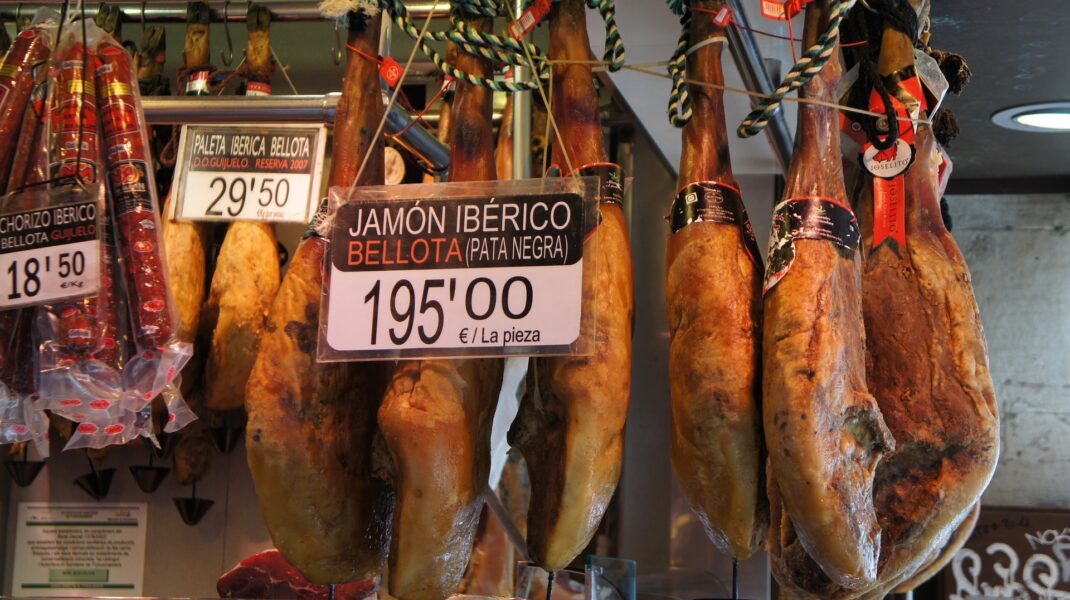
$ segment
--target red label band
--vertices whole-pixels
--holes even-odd
[[[272,86],[268,83],[253,81],[248,81],[246,88],[246,96],[267,96],[272,94]]]
[[[905,246],[906,242],[905,203],[905,177],[901,175],[891,180],[879,178],[873,178],[874,218],[872,248],[876,248],[889,238],[896,240],[900,246]]]

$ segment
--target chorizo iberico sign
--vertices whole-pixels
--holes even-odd
[[[319,347],[319,360],[356,360],[388,357],[479,356],[575,353],[580,346],[586,254],[591,252],[591,230],[598,224],[596,178],[570,179],[356,188],[348,199],[349,189],[334,188],[326,222],[329,229],[329,282]]]

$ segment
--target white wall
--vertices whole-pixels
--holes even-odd
[[[970,267],[988,342],[991,369],[1002,419],[1000,464],[992,483],[982,501],[990,505],[1067,508],[1070,504],[1070,445],[1070,352],[1070,197],[1063,195],[1027,195],[1019,196],[967,196],[949,197],[955,235]]]
[[[190,487],[181,488],[170,475],[154,494],[141,493],[128,469],[130,465],[147,464],[149,449],[120,447],[97,464],[97,468],[117,468],[107,502],[148,502],[148,523],[143,596],[209,598],[217,596],[215,584],[219,576],[243,558],[272,546],[260,516],[250,474],[246,464],[244,445],[240,444],[230,456],[215,455],[209,474],[197,486],[197,497],[213,499],[215,503],[198,526],[190,527],[182,522],[172,498],[190,496]],[[11,485],[7,515],[6,557],[13,557],[17,503],[27,501],[84,502],[91,498],[72,482],[90,470],[85,456],[82,452],[60,452],[55,448],[47,466],[28,489]],[[4,571],[4,594],[11,594],[12,560],[7,560]]]

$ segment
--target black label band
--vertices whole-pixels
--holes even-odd
[[[764,290],[767,294],[788,272],[796,256],[795,240],[804,239],[828,241],[850,254],[858,250],[860,241],[859,226],[854,213],[844,205],[827,198],[811,197],[784,200],[774,209],[767,260],[769,264],[766,273]]]
[[[624,191],[623,187],[624,177],[622,168],[618,165],[610,163],[597,163],[580,167],[576,172],[579,176],[595,176],[599,178],[599,204],[613,204],[623,208]]]
[[[739,191],[735,188],[719,182],[693,182],[679,191],[672,205],[669,218],[672,232],[676,233],[690,225],[702,222],[733,225],[739,228],[746,250],[756,264],[761,268],[762,262],[756,238]]]
[[[136,160],[124,160],[109,165],[107,182],[114,207],[115,216],[119,216],[136,211],[153,212],[155,209],[149,188],[148,168],[144,161]]]
[[[320,233],[328,216],[329,202],[329,198],[323,198],[317,208],[303,234],[301,239],[306,239],[314,237],[320,239],[326,238]]]

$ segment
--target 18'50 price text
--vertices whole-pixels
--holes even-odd
[[[17,306],[41,303],[95,293],[99,286],[99,241],[93,240],[0,255],[0,306],[7,308]]]

